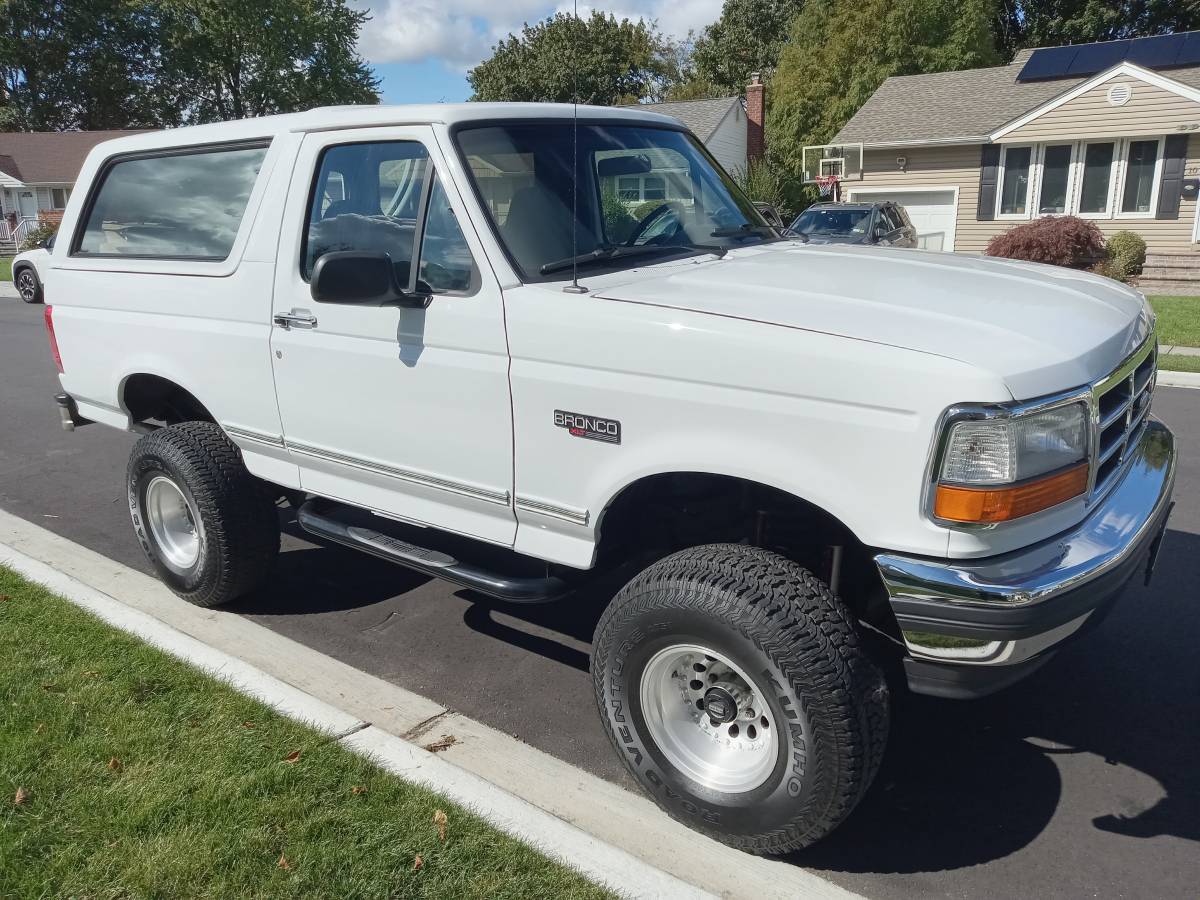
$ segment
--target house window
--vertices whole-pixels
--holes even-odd
[[[57,210],[65,209],[70,192],[68,188],[52,188],[51,193],[52,209]]]
[[[643,180],[643,200],[664,200],[666,196],[666,188],[664,179],[660,176],[646,176]]]
[[[1114,143],[1093,143],[1084,145],[1083,167],[1078,208],[1079,214],[1104,216],[1110,212],[1110,190],[1114,157]]]
[[[1003,216],[1026,216],[1028,211],[1028,200],[1033,147],[1005,147],[1002,164],[1003,172],[1001,186],[999,214]]]
[[[1154,204],[1158,179],[1160,141],[1156,138],[1147,140],[1133,140],[1128,143],[1125,155],[1125,171],[1120,210],[1122,214],[1150,214],[1154,212]]]
[[[1072,144],[1046,146],[1043,151],[1042,170],[1037,211],[1043,215],[1053,215],[1065,213],[1068,207],[1068,199],[1073,149]]]
[[[618,178],[618,192],[621,200],[635,202],[641,200],[641,179],[636,176],[627,176]]]

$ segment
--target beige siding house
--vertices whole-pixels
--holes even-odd
[[[1139,41],[1052,49],[1066,70],[1087,69],[1070,59],[1116,59],[1101,71],[1025,78],[1030,71],[1046,72],[1045,57],[1029,65],[1037,51],[1023,50],[1010,65],[977,70],[889,78],[836,136],[829,154],[853,154],[861,144],[861,179],[852,174],[839,186],[842,200],[892,199],[906,206],[928,248],[980,254],[993,236],[1034,217],[1070,214],[1093,220],[1105,234],[1128,229],[1144,236],[1150,253],[1200,257],[1197,194],[1200,187],[1200,56],[1193,65],[1151,65],[1145,60],[1155,54],[1127,50]],[[1200,32],[1169,37],[1175,47],[1193,39],[1200,47]],[[1141,64],[1120,57],[1123,52],[1142,60]]]

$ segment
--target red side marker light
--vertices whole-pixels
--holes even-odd
[[[44,309],[44,318],[52,353],[57,369],[60,374],[64,373],[64,369],[60,352],[54,329],[53,316],[53,306],[47,304]]]

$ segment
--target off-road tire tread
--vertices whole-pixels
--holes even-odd
[[[148,455],[167,461],[182,474],[195,500],[204,525],[208,551],[217,555],[216,577],[209,579],[195,592],[183,592],[168,584],[179,596],[198,606],[213,607],[228,603],[260,586],[272,570],[280,545],[280,527],[272,489],[246,469],[239,449],[215,422],[189,421],[157,430],[142,437],[132,449],[127,480],[132,485],[136,460]]]
[[[606,664],[614,649],[614,640],[627,620],[652,612],[691,607],[727,622],[752,641],[795,684],[804,685],[800,693],[813,729],[809,776],[818,786],[785,826],[751,836],[730,835],[707,827],[693,818],[679,819],[723,842],[757,855],[778,855],[807,847],[829,833],[850,814],[868,789],[883,759],[889,724],[888,693],[885,678],[864,651],[850,610],[812,572],[772,551],[740,544],[714,544],[685,549],[650,566],[622,589],[606,609],[598,625],[592,668],[595,695],[611,742],[628,767],[630,759],[608,721],[604,707]]]

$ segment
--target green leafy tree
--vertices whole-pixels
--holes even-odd
[[[149,3],[131,0],[0,0],[0,119],[6,128],[29,130],[100,129],[157,125],[156,106],[150,89],[159,68],[159,24],[155,9]]]
[[[695,43],[692,59],[698,79],[716,85],[720,91],[715,96],[740,93],[749,80],[750,74],[757,71],[767,75],[777,66],[783,48],[787,42],[791,23],[803,8],[805,0],[725,0],[720,17],[706,28]]]
[[[828,142],[888,76],[975,68],[999,63],[991,32],[991,0],[810,0],[794,22],[771,87],[772,99],[767,118],[767,143],[779,164],[794,172],[801,170],[802,147]]]
[[[1025,47],[1051,46],[1157,35],[1200,28],[1200,0],[996,0],[993,26],[997,47],[1006,58],[1010,58],[1016,50]]]
[[[259,0],[253,4],[235,0],[166,0],[163,5],[163,76],[159,84],[162,106],[167,124],[187,124],[266,115],[332,104],[378,103],[378,81],[355,50],[358,33],[370,15],[347,7],[345,0]]]
[[[534,25],[525,24],[520,34],[512,34],[494,46],[492,55],[467,73],[474,100],[573,102],[610,105],[662,98],[668,87],[680,78],[677,48],[661,36],[654,25],[642,21],[618,20],[610,14],[594,12],[586,18],[560,13]]]
[[[346,0],[261,0],[255,3],[217,0],[0,0],[0,123],[23,130],[93,129],[171,126],[305,109],[320,104],[377,102],[377,82],[353,48],[367,14],[347,8]]]

